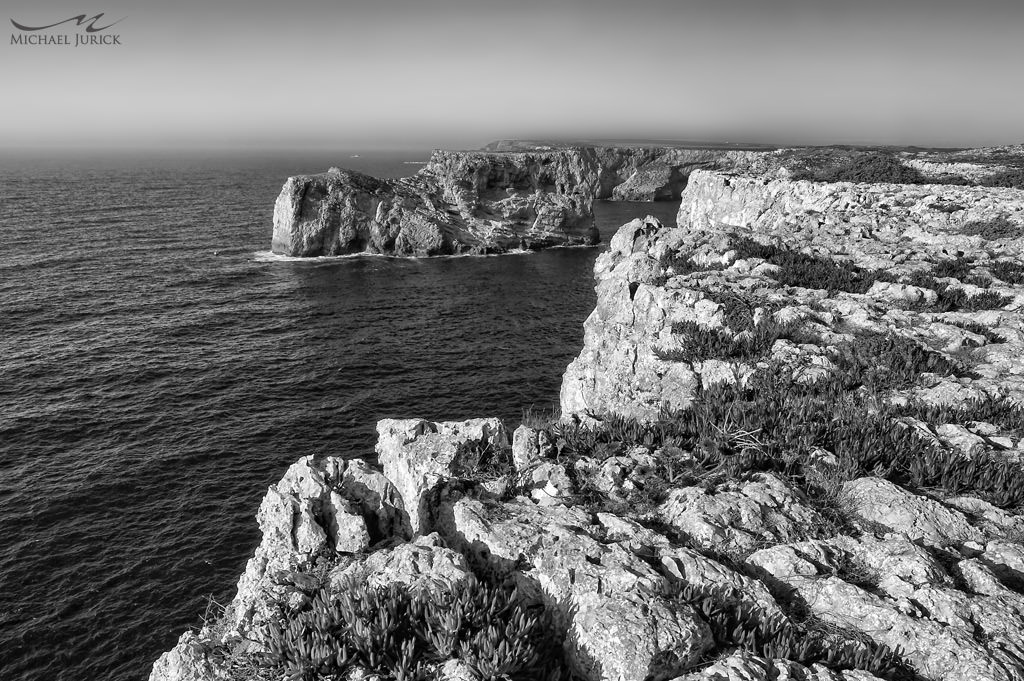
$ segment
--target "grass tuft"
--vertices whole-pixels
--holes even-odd
[[[415,681],[431,678],[431,668],[453,658],[467,663],[481,679],[554,679],[568,678],[562,650],[562,636],[556,630],[549,612],[542,607],[525,605],[514,589],[487,585],[472,579],[446,590],[409,590],[402,584],[393,584],[385,588],[373,588],[363,584],[352,584],[335,595],[321,589],[308,606],[267,625],[265,633],[269,649],[265,664],[287,674],[289,679],[311,681],[326,678],[342,678],[350,670],[361,668],[388,680]]]

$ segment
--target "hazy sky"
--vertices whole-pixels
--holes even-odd
[[[190,0],[153,2],[9,0],[5,5],[7,34],[17,34],[9,19],[37,26],[86,12],[124,21],[103,33],[118,33],[122,46],[13,46],[5,34],[2,50],[3,100],[0,146],[221,147],[246,146],[262,148],[412,146],[477,146],[497,137],[657,138],[808,143],[851,142],[961,146],[1024,142],[1024,1],[914,0],[360,0],[345,2],[318,0]],[[52,32],[75,34],[80,30],[68,24]]]

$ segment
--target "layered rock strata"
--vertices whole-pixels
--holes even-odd
[[[358,172],[334,169],[326,174],[289,177],[275,203],[272,252],[301,257],[366,253],[418,256],[491,253],[556,246],[594,244],[599,239],[593,223],[592,202],[596,199],[646,201],[678,199],[690,169],[755,164],[762,156],[752,152],[642,148],[588,148],[584,147],[520,152],[479,152],[435,151],[427,165],[413,177],[381,180]]]

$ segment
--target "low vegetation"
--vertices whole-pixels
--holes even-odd
[[[712,485],[760,470],[783,475],[806,492],[809,500],[827,505],[828,491],[807,472],[822,449],[833,454],[837,459],[835,484],[865,476],[878,476],[908,487],[943,490],[950,494],[973,493],[1003,508],[1024,504],[1024,470],[992,452],[968,459],[901,421],[907,415],[933,425],[984,420],[1015,433],[1024,423],[1024,410],[1006,400],[992,399],[959,407],[928,407],[915,401],[896,407],[884,399],[886,395],[913,387],[924,372],[944,377],[972,376],[967,366],[899,335],[863,333],[827,354],[835,367],[827,377],[809,384],[794,379],[792,369],[771,361],[741,384],[720,383],[698,390],[691,408],[647,424],[615,416],[604,418],[600,427],[589,429],[574,424],[553,424],[550,433],[563,459],[615,456],[639,445],[662,454],[652,478],[663,480],[668,486]],[[716,337],[700,336],[687,352],[690,358],[721,356],[736,350]],[[636,493],[647,496],[663,494],[666,488],[657,484]],[[632,499],[632,506],[649,508],[660,499]]]
[[[1009,284],[1014,285],[1024,284],[1024,265],[1014,261],[998,261],[989,265],[990,272],[997,278]]]
[[[882,272],[861,268],[846,262],[837,262],[829,258],[761,243],[747,237],[733,237],[730,241],[731,248],[736,251],[737,258],[742,259],[758,258],[778,267],[778,272],[772,275],[781,285],[825,290],[832,294],[838,291],[865,294],[876,281],[880,280]]]
[[[687,340],[678,350],[658,354],[661,358],[666,360],[695,362],[711,358],[746,362],[758,360],[770,351],[776,341],[784,339],[799,342],[802,338],[799,322],[779,322],[769,315],[758,324],[751,323],[749,327],[740,332],[729,329],[710,329],[691,321],[677,323],[673,327],[673,333],[685,335]]]
[[[998,172],[984,179],[981,184],[985,186],[996,187],[1024,189],[1024,169],[1020,168],[1013,168],[1007,170]]]
[[[1020,237],[1024,231],[1021,226],[1010,221],[1006,215],[1001,215],[988,220],[969,221],[959,228],[959,233],[972,236],[979,236],[988,240],[999,240]]]
[[[973,272],[973,261],[965,258],[946,259],[936,264],[931,272],[917,272],[901,277],[894,275],[886,270],[863,268],[848,262],[838,262],[828,257],[761,243],[747,237],[733,236],[729,242],[738,259],[760,258],[778,269],[770,276],[784,286],[823,290],[831,296],[841,292],[859,294],[866,294],[876,282],[899,283],[935,290],[935,300],[924,300],[906,305],[909,309],[932,312],[977,311],[1002,308],[1012,302],[1013,297],[989,291],[975,294],[942,281],[938,278],[954,278],[964,283],[984,288],[991,286],[991,278]],[[658,283],[664,283],[670,271],[677,275],[712,269],[699,267],[687,254],[674,254],[663,263],[664,274]],[[1024,266],[1004,261],[989,266],[993,275],[1010,284],[1024,283]],[[716,264],[713,269],[724,269]]]
[[[690,605],[709,624],[718,650],[738,648],[769,659],[788,659],[805,665],[822,664],[834,670],[864,670],[886,679],[912,679],[913,675],[897,653],[885,645],[876,644],[866,636],[834,627],[828,627],[812,619],[797,623],[783,615],[770,613],[743,597],[736,589],[726,586],[711,588],[686,583],[676,589],[675,598]]]
[[[794,179],[821,182],[891,183],[898,184],[924,184],[932,181],[917,170],[904,164],[892,154],[875,152],[856,155],[838,164],[831,164],[818,168],[802,170],[794,174]]]
[[[434,678],[433,669],[449,660],[458,659],[472,667],[478,678],[522,680],[568,678],[562,652],[562,637],[555,629],[551,617],[543,607],[526,605],[513,590],[470,580],[446,590],[410,590],[398,583],[382,589],[354,583],[334,595],[321,589],[308,606],[268,626],[266,634],[270,651],[268,664],[288,674],[289,679],[308,681],[339,678],[358,667],[383,680],[406,681]]]
[[[971,321],[950,321],[949,323],[968,332],[982,336],[988,344],[1006,343],[1006,338],[986,325]]]

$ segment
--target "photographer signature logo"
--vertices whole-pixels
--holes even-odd
[[[103,12],[92,16],[83,14],[45,25],[36,26],[28,25],[10,18],[11,24],[21,33],[11,33],[10,45],[62,45],[66,46],[121,45],[120,34],[102,32],[121,22],[124,18],[109,23],[105,23]],[[56,28],[73,22],[78,31],[72,34],[51,32]]]

